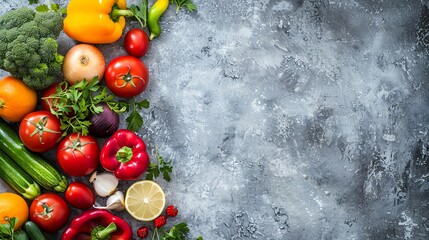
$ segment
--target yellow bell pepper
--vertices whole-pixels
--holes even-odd
[[[115,20],[111,18],[112,7],[117,4],[120,10],[127,10],[126,0],[70,0],[70,1],[67,7],[67,15],[64,21],[64,32],[71,38],[77,41],[85,43],[99,44],[112,43],[118,40],[121,36],[126,23],[124,16],[119,16]]]

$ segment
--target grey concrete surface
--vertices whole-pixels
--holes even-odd
[[[200,235],[209,240],[226,239],[324,239],[376,240],[383,239],[429,239],[429,160],[427,156],[429,112],[428,57],[429,3],[417,0],[260,0],[212,1],[194,0],[199,10],[192,13],[180,11],[177,15],[172,7],[161,18],[162,35],[151,43],[149,53],[143,59],[150,71],[149,87],[140,97],[150,100],[151,108],[143,111],[145,123],[139,134],[145,139],[152,155],[156,145],[163,156],[173,161],[174,168],[171,182],[158,181],[166,192],[168,203],[177,205],[180,212],[176,221],[186,221],[190,226],[189,240]],[[116,44],[98,45],[108,59],[125,54],[122,37]],[[2,1],[1,13],[11,8],[26,5],[26,1]],[[59,39],[62,54],[75,43],[62,34]],[[130,220],[134,230],[143,224],[132,219],[125,211],[120,216]],[[126,28],[137,27],[137,23],[129,23]],[[121,126],[125,126],[125,116],[121,116]],[[120,188],[125,189],[130,183],[125,181]],[[106,200],[99,198],[97,202],[101,204]],[[68,1],[59,1],[64,6]]]

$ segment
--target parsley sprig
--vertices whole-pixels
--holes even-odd
[[[197,6],[191,1],[193,0],[170,0],[170,3],[175,3],[176,5],[176,13],[178,13],[181,8],[184,7],[185,7],[191,12],[195,10],[197,10]]]
[[[23,238],[26,234],[21,230],[15,231],[14,229],[16,224],[18,220],[16,217],[11,217],[13,218],[6,218],[7,223],[0,224],[0,240],[12,240],[23,239]]]
[[[66,13],[66,8],[60,8],[59,4],[55,3],[51,3],[51,1],[49,1],[49,4],[41,4],[39,5],[34,9],[38,12],[43,12],[41,13],[52,11],[59,12],[63,14],[64,16]],[[28,0],[29,4],[37,4],[40,2],[37,0]]]
[[[126,110],[124,111],[130,112],[129,116],[126,119],[127,124],[128,122],[127,129],[128,129],[132,131],[137,131],[142,127],[144,122],[143,119],[138,110],[147,109],[149,108],[150,104],[148,100],[144,99],[138,102],[137,103],[133,97],[131,101],[132,102],[119,101],[118,104]]]
[[[158,150],[159,149],[155,148],[155,153],[157,161],[157,163],[151,162],[147,170],[146,176],[146,180],[152,180],[156,179],[162,172],[163,179],[170,183],[171,178],[170,174],[172,171],[173,167],[171,164],[171,160],[169,161],[165,161],[163,157],[159,155]]]
[[[186,223],[184,222],[182,222],[175,225],[167,232],[162,236],[162,240],[185,240],[185,237],[186,235],[189,231],[189,229]]]
[[[138,21],[142,26],[142,27],[146,27],[147,23],[148,5],[148,0],[144,0],[138,5],[131,5],[129,8],[129,10],[133,12],[134,16],[132,19],[134,19]]]
[[[44,97],[43,99],[52,99],[55,106],[50,106],[51,113],[60,119],[61,126],[60,126],[64,136],[71,132],[79,132],[83,135],[87,135],[89,131],[89,127],[91,123],[89,119],[89,115],[101,113],[103,108],[97,104],[104,102],[114,111],[118,113],[123,113],[127,109],[122,104],[114,101],[115,96],[108,93],[108,88],[99,84],[99,80],[96,76],[92,81],[84,80],[72,85],[69,88],[67,82],[63,82],[57,86],[56,93],[48,97]],[[64,88],[62,84],[65,84]]]
[[[16,224],[17,220],[14,216],[14,218],[8,219],[7,218],[7,223],[1,224],[0,225],[0,239],[10,239],[11,236],[13,240],[14,228]]]

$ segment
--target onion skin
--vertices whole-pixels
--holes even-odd
[[[106,65],[104,56],[102,52],[96,47],[94,45],[81,43],[72,47],[65,56],[62,69],[65,80],[71,85],[84,80],[85,79],[89,82],[93,80],[94,77],[98,77],[99,81],[103,78]]]
[[[119,125],[119,114],[110,109],[108,105],[105,103],[101,103],[98,105],[103,107],[103,112],[91,116],[90,119],[91,125],[89,126],[89,130],[90,134],[96,137],[105,138],[106,138],[112,135],[118,129]]]

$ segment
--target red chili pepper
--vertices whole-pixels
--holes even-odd
[[[63,232],[61,240],[87,239],[96,240],[102,240],[106,239],[117,240],[131,240],[133,235],[132,230],[129,224],[123,219],[117,216],[106,210],[100,209],[92,209],[84,212],[72,220],[69,227]]]
[[[125,129],[120,129],[115,132],[105,143],[102,148],[100,156],[100,164],[108,171],[114,172],[114,175],[121,180],[135,180],[140,178],[146,170],[150,162],[146,149],[146,145],[142,139],[132,131]]]

